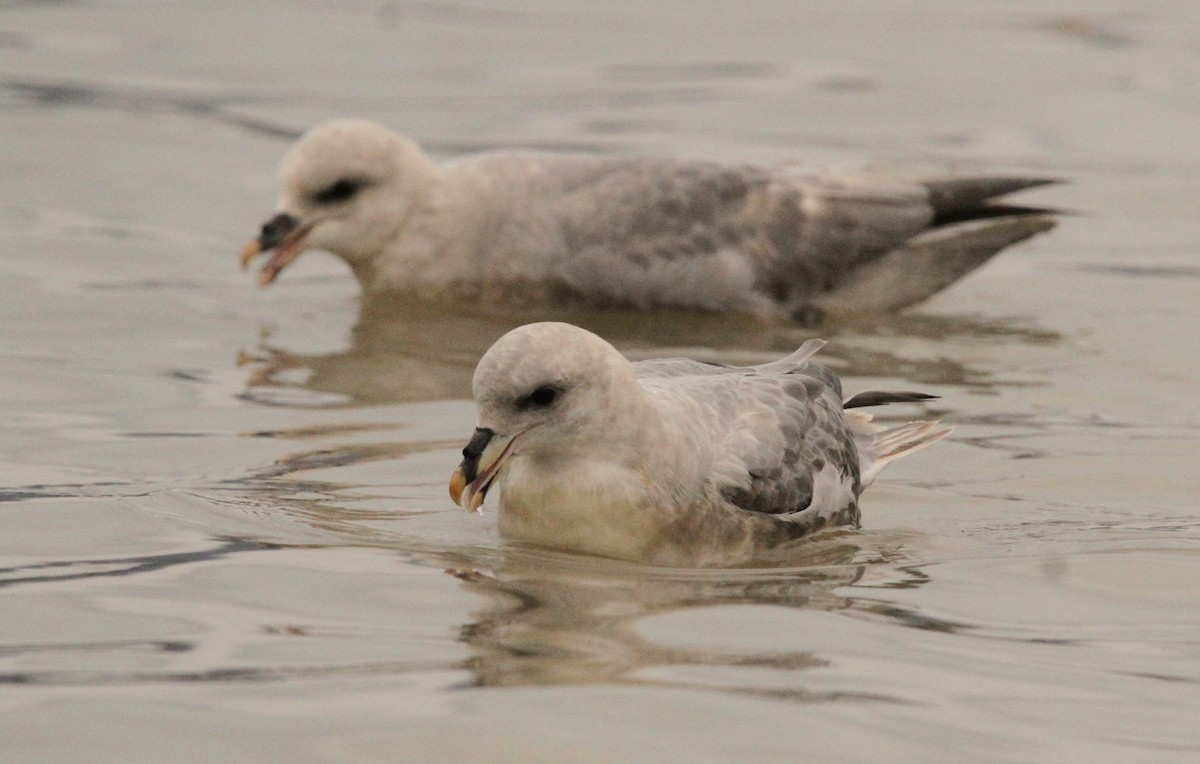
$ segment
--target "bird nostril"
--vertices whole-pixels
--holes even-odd
[[[465,459],[472,460],[477,460],[494,436],[494,431],[488,428],[477,428],[473,436],[462,452]]]
[[[288,235],[299,226],[300,220],[286,213],[279,213],[262,225],[259,242],[262,249],[267,250],[279,245]]]

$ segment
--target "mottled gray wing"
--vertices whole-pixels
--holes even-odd
[[[832,467],[839,481],[849,483],[857,495],[859,480],[859,462],[853,439],[843,419],[839,392],[817,376],[795,372],[786,376],[758,381],[752,388],[758,401],[769,406],[775,415],[774,423],[767,418],[756,426],[755,440],[738,440],[731,436],[727,441],[740,451],[730,455],[743,461],[749,476],[749,486],[733,484],[722,487],[722,492],[729,501],[742,509],[773,514],[797,512],[808,506],[813,498],[814,484],[819,473]],[[821,367],[811,365],[812,369],[833,376]]]
[[[558,221],[576,281],[590,285],[612,283],[614,293],[637,301],[640,285],[653,284],[657,295],[677,287],[693,301],[724,309],[735,297],[727,282],[745,279],[742,288],[781,303],[793,303],[830,288],[845,271],[893,249],[928,226],[934,215],[924,187],[892,182],[839,180],[786,168],[773,169],[695,161],[615,158],[593,163],[565,161],[548,169],[562,174],[559,192],[549,202]],[[691,261],[690,273],[681,276],[678,260]]]
[[[840,389],[826,381],[838,382],[831,372],[812,363],[807,365],[784,375],[760,376],[752,368],[709,367],[697,376],[663,374],[656,377],[642,377],[652,384],[667,385],[699,402],[709,423],[707,435],[714,441],[714,460],[711,477],[717,490],[730,502],[745,510],[774,514],[790,513],[802,510],[811,503],[818,473],[832,467],[839,482],[846,482],[857,495],[859,480],[859,462],[853,439],[843,418]],[[687,366],[680,358],[662,362],[659,372],[671,367],[680,372]],[[649,362],[636,365],[640,372]]]

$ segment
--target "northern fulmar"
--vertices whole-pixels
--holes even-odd
[[[414,141],[366,119],[335,119],[312,127],[284,156],[280,172],[281,194],[274,214],[242,251],[243,265],[266,252],[258,280],[268,285],[306,249],[327,250],[347,262],[365,293],[403,293],[427,300],[452,300],[532,307],[568,303],[639,308],[670,307],[808,321],[826,312],[889,311],[917,303],[953,283],[1004,248],[1055,226],[1052,211],[999,203],[998,197],[1053,181],[1035,177],[945,177],[921,181],[813,170],[794,163],[764,166],[686,159],[507,150],[474,153],[445,163],[436,162]]]
[[[909,392],[864,392],[844,400],[837,375],[809,360],[826,343],[811,339],[788,357],[758,366],[737,367],[676,358],[631,362],[600,336],[566,323],[537,323],[516,328],[499,339],[480,359],[472,384],[479,422],[450,481],[450,496],[463,507],[478,511],[492,486],[499,485],[499,531],[507,538],[540,546],[663,565],[714,565],[751,560],[762,553],[825,528],[859,525],[859,496],[889,461],[943,438],[952,429],[935,421],[919,421],[888,428],[878,426],[859,408],[887,403],[924,401],[935,396]]]

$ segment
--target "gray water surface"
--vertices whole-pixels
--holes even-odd
[[[592,2],[161,3],[8,2],[0,5],[0,615],[0,760],[25,762],[346,761],[915,761],[1194,761],[1200,752],[1200,352],[1200,7],[1174,2],[859,2],[851,4]],[[949,440],[892,466],[865,496],[863,530],[809,543],[782,566],[722,571],[667,570],[507,546],[496,535],[494,510],[473,517],[451,505],[445,484],[474,421],[468,379],[479,354],[507,328],[540,316],[362,301],[344,265],[311,252],[266,291],[237,269],[237,250],[273,207],[277,159],[301,129],[331,115],[366,115],[413,135],[443,157],[479,148],[516,145],[770,161],[794,157],[917,175],[947,170],[1036,173],[1069,180],[1021,198],[1074,211],[1056,231],[1012,250],[914,312],[824,326],[828,358],[851,390],[914,386],[943,398],[890,416],[936,415],[958,427]],[[734,317],[568,312],[557,314],[603,333],[634,357],[682,353],[744,364],[791,350],[813,333]]]

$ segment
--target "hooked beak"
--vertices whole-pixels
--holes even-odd
[[[253,258],[261,253],[275,250],[261,270],[259,276],[260,285],[265,286],[273,282],[280,272],[305,250],[304,241],[313,224],[302,225],[299,219],[287,213],[281,212],[262,225],[260,236],[246,243],[241,252],[241,265],[244,270]]]
[[[455,503],[471,511],[479,511],[488,490],[500,474],[512,454],[512,448],[518,436],[504,437],[487,428],[477,428],[473,436],[463,451],[464,460],[452,474],[449,485],[449,493]]]

